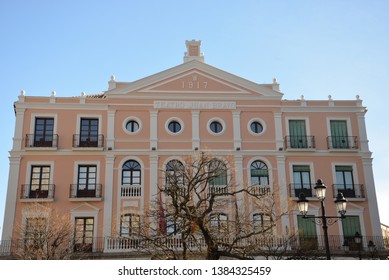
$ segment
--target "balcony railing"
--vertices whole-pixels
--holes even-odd
[[[270,186],[268,185],[256,185],[249,187],[248,192],[253,195],[258,196],[265,195],[269,195],[271,191]]]
[[[139,185],[122,185],[121,188],[121,197],[140,197],[142,194],[142,187]]]
[[[340,192],[347,198],[366,198],[365,195],[364,185],[362,184],[333,184],[333,189],[334,197],[336,197],[337,193]]]
[[[284,141],[285,143],[285,148],[288,149],[314,149],[315,147],[315,137],[313,136],[286,136]]]
[[[25,140],[25,147],[28,148],[57,148],[58,146],[58,135],[56,134],[48,135],[42,136],[44,135],[31,134],[27,134]]]
[[[99,237],[90,238],[85,242],[70,242],[69,248],[73,248],[73,252],[76,256],[81,253],[83,257],[87,258],[89,254],[96,254],[100,257],[105,253],[120,253],[127,254],[132,252],[137,253],[152,252],[155,247],[178,251],[183,250],[184,246],[184,242],[180,236],[168,236],[161,238],[156,245],[147,238],[135,237],[107,237],[103,238]],[[302,254],[309,256],[318,257],[325,254],[324,236],[320,235],[310,236],[286,236],[264,235],[259,235],[240,240],[236,245],[242,248],[247,247],[251,249],[253,255],[259,255],[270,252],[276,254],[279,252],[286,258],[293,257],[296,252],[299,258]],[[360,244],[355,243],[353,236],[347,237],[335,235],[329,235],[329,246],[332,255],[336,255],[356,258],[360,255],[365,259],[389,256],[389,238],[380,236],[362,236],[362,240]],[[19,254],[25,247],[25,239],[17,239],[13,240],[0,240],[0,256],[5,257],[9,257]],[[186,240],[186,248],[193,252],[198,252],[206,250],[206,244],[204,239],[199,237],[195,239],[192,237]],[[233,241],[226,238],[218,241],[227,244]],[[344,247],[346,239],[348,247]]]
[[[55,190],[55,185],[53,184],[23,184],[21,187],[21,193],[20,198],[23,199],[52,199],[54,198]]]
[[[103,148],[104,146],[104,135],[101,134],[93,136],[92,135],[88,136],[80,135],[81,134],[76,134],[74,135],[73,136],[73,147],[76,148]]]
[[[290,183],[289,186],[290,196],[292,197],[296,197],[298,198],[302,192],[306,197],[314,197],[314,192],[313,192],[315,184],[304,184],[294,183]]]
[[[89,185],[83,184],[71,184],[70,187],[70,198],[102,198],[102,184],[87,184]]]
[[[225,195],[231,192],[231,188],[229,186],[223,185],[209,185],[208,190],[207,196],[216,195]]]
[[[328,149],[357,149],[359,148],[358,141],[358,137],[356,136],[329,136],[328,138],[327,136],[327,141]]]

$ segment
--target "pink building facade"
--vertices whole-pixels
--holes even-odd
[[[382,236],[372,168],[372,160],[365,124],[366,110],[358,96],[355,100],[306,100],[285,100],[276,80],[268,84],[257,84],[204,63],[204,56],[200,51],[201,41],[186,41],[187,51],[182,64],[133,82],[118,82],[113,75],[104,94],[88,95],[84,93],[77,97],[59,97],[54,93],[47,97],[27,96],[23,91],[15,104],[16,124],[10,160],[9,180],[2,241],[21,238],[15,225],[25,224],[28,219],[28,209],[39,203],[69,214],[75,226],[75,233],[105,239],[102,252],[120,252],[114,241],[131,228],[124,229],[122,224],[125,219],[128,227],[137,226],[143,222],[142,214],[150,208],[157,193],[157,186],[162,183],[162,172],[172,159],[185,162],[185,158],[200,150],[229,160],[228,172],[237,188],[257,185],[275,194],[277,209],[284,214],[277,222],[273,235],[282,237],[296,231],[302,237],[316,238],[318,245],[322,242],[322,227],[302,218],[297,207],[298,195],[303,192],[310,203],[309,215],[320,216],[320,203],[315,194],[314,186],[319,177],[327,186],[326,215],[337,215],[333,200],[339,191],[348,199],[346,218],[328,228],[329,236],[351,237],[358,231],[365,239]],[[254,222],[255,207],[248,206]],[[92,243],[91,251],[98,250],[97,245]],[[226,211],[227,220],[231,212]]]

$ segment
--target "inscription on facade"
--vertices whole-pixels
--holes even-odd
[[[191,76],[192,80],[190,81],[182,81],[182,88],[185,89],[207,89],[208,83],[207,81],[199,81],[199,80],[197,75],[193,75]]]
[[[163,108],[184,109],[236,109],[236,102],[208,102],[188,101],[154,101],[154,108],[157,109]]]

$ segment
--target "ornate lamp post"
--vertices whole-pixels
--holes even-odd
[[[332,225],[338,219],[344,218],[346,212],[347,200],[343,196],[342,192],[339,192],[334,202],[335,202],[337,211],[340,215],[340,217],[336,216],[326,216],[324,202],[326,194],[326,187],[323,183],[321,179],[319,179],[316,184],[314,188],[316,193],[316,197],[320,200],[321,204],[321,216],[306,217],[308,210],[309,202],[303,193],[301,193],[297,202],[298,208],[300,213],[306,218],[312,218],[317,224],[321,224],[323,229],[324,234],[326,255],[327,259],[330,260],[331,258],[329,246],[328,231],[328,225]]]

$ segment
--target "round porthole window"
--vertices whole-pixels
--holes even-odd
[[[127,133],[125,134],[132,135],[137,134],[141,131],[142,127],[142,123],[140,119],[136,117],[132,116],[129,116],[131,117],[128,117],[123,121],[122,126],[123,130]]]
[[[255,121],[250,124],[250,128],[253,133],[259,134],[263,132],[263,127],[261,123],[257,121]]]
[[[133,120],[129,120],[126,125],[126,130],[131,133],[134,133],[138,131],[139,129],[139,123],[137,121]]]
[[[208,128],[209,133],[214,134],[212,135],[217,135],[222,134],[225,130],[225,124],[222,120],[218,118],[214,118],[214,119],[209,120],[207,130]]]
[[[249,121],[247,127],[250,133],[255,136],[263,134],[265,132],[266,128],[265,124],[263,120],[258,118],[256,118]]]
[[[184,128],[183,123],[180,119],[176,118],[171,118],[166,122],[165,126],[168,133],[174,135],[182,133],[182,132]]]

